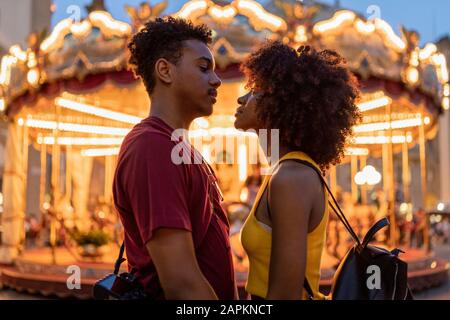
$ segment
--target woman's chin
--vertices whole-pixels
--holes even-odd
[[[234,123],[234,127],[239,130],[247,130],[242,125],[239,120],[240,119],[236,119]]]

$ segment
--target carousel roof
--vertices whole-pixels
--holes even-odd
[[[417,126],[424,120],[428,126],[427,131],[432,131],[438,115],[445,109],[449,108],[449,77],[445,55],[439,52],[435,44],[429,43],[420,49],[418,33],[402,28],[401,36],[397,35],[388,23],[380,19],[368,20],[352,11],[309,1],[303,3],[293,0],[273,0],[265,7],[253,0],[214,1],[202,0],[187,1],[173,16],[191,19],[195,23],[205,23],[213,29],[214,40],[212,48],[222,78],[242,79],[238,65],[253,48],[266,39],[278,39],[293,46],[310,44],[318,48],[334,49],[346,58],[351,69],[361,80],[364,95],[360,105],[365,117],[363,124],[354,128],[362,145],[382,142],[373,133],[390,129],[397,130]],[[132,20],[130,24],[113,19],[109,13],[103,10],[92,11],[84,20],[77,22],[67,19],[58,23],[48,35],[32,34],[29,38],[29,47],[24,49],[14,45],[0,61],[0,111],[11,119],[26,105],[34,103],[41,94],[47,94],[60,104],[71,94],[93,91],[107,80],[113,81],[113,86],[135,84],[136,80],[127,69],[127,43],[133,33],[141,28],[146,21],[162,14],[168,2],[164,1],[153,6],[143,2],[138,8],[126,7]],[[140,114],[132,109],[126,110],[117,103],[112,111],[134,117],[129,126],[139,119]],[[383,107],[392,104],[391,122],[386,122],[386,114]],[[112,105],[119,95],[104,90]],[[398,139],[412,140],[405,131],[400,130]],[[48,112],[52,112],[50,107],[46,107]],[[76,109],[72,103],[72,110]]]

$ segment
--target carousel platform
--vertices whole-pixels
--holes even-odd
[[[408,284],[413,292],[419,292],[431,288],[436,287],[446,282],[448,278],[448,271],[450,268],[450,262],[436,256],[433,252],[429,252],[421,249],[410,248],[404,250],[406,251],[399,256],[402,260],[408,263]],[[320,291],[326,294],[330,291],[332,283],[332,279],[335,271],[335,267],[338,262],[336,258],[324,254],[321,273],[322,277],[320,284]]]
[[[81,259],[68,251],[66,248],[56,248],[55,253],[56,261],[53,261],[53,256],[52,251],[48,248],[40,248],[25,251],[21,256],[16,259],[13,265],[0,265],[0,286],[14,289],[20,292],[23,292],[58,298],[63,298],[90,299],[93,285],[97,280],[112,272],[114,268],[114,264],[119,248],[110,249],[100,258],[85,258]],[[78,266],[80,271],[81,289],[68,289],[67,282],[69,277],[74,274],[71,270],[70,266]],[[121,271],[126,271],[126,262],[121,266]]]
[[[0,265],[0,284],[5,287],[14,289],[18,291],[58,298],[73,299],[90,299],[93,285],[96,280],[112,272],[117,250],[111,250],[99,259],[86,259],[80,260],[76,259],[64,248],[57,248],[55,254],[57,258],[55,263],[52,258],[52,251],[47,248],[27,250],[17,259],[13,265]],[[447,281],[450,263],[436,256],[432,253],[427,253],[423,250],[409,249],[402,257],[408,264],[409,284],[412,290],[416,292],[438,286]],[[326,294],[330,290],[336,262],[334,258],[324,255],[322,270],[321,291]],[[73,265],[80,266],[81,288],[69,290],[67,286],[67,280],[71,275],[67,269]],[[241,297],[245,297],[244,287],[247,272],[237,265],[236,270],[237,280]],[[122,269],[126,269],[125,262]]]

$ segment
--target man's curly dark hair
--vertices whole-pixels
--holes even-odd
[[[161,58],[165,58],[172,63],[176,64],[182,56],[183,41],[190,40],[198,40],[206,44],[212,43],[212,32],[204,25],[195,26],[189,21],[182,19],[170,17],[158,18],[145,24],[144,28],[135,34],[128,45],[130,53],[129,65],[136,76],[142,79],[149,95],[153,92],[155,85],[154,67],[157,60]]]
[[[301,46],[296,50],[278,41],[270,41],[249,56],[243,65],[243,70],[248,77],[248,88],[256,90],[262,94],[258,99],[257,112],[258,117],[266,127],[280,130],[280,144],[306,153],[325,171],[329,166],[339,163],[344,154],[344,150],[347,139],[352,133],[352,128],[361,118],[360,112],[355,102],[359,95],[358,82],[355,76],[349,71],[343,58],[337,53],[331,50],[317,51],[309,46]]]

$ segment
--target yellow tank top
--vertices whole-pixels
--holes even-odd
[[[255,214],[256,209],[267,186],[271,176],[267,174],[257,195],[252,209],[241,231],[241,241],[249,259],[249,272],[246,287],[246,291],[251,294],[264,298],[267,296],[268,290],[269,272],[272,238],[272,234],[270,228],[264,225],[256,219]],[[314,293],[314,298],[324,298],[319,292],[320,268],[322,253],[324,247],[326,234],[326,227],[328,219],[328,194],[324,188],[325,200],[325,211],[322,219],[318,226],[307,235],[307,252],[306,271],[305,275]],[[318,168],[317,164],[308,156],[302,152],[291,152],[282,157],[278,163],[284,160],[291,159],[299,159],[309,162]],[[307,294],[304,289],[302,299],[307,299]]]

